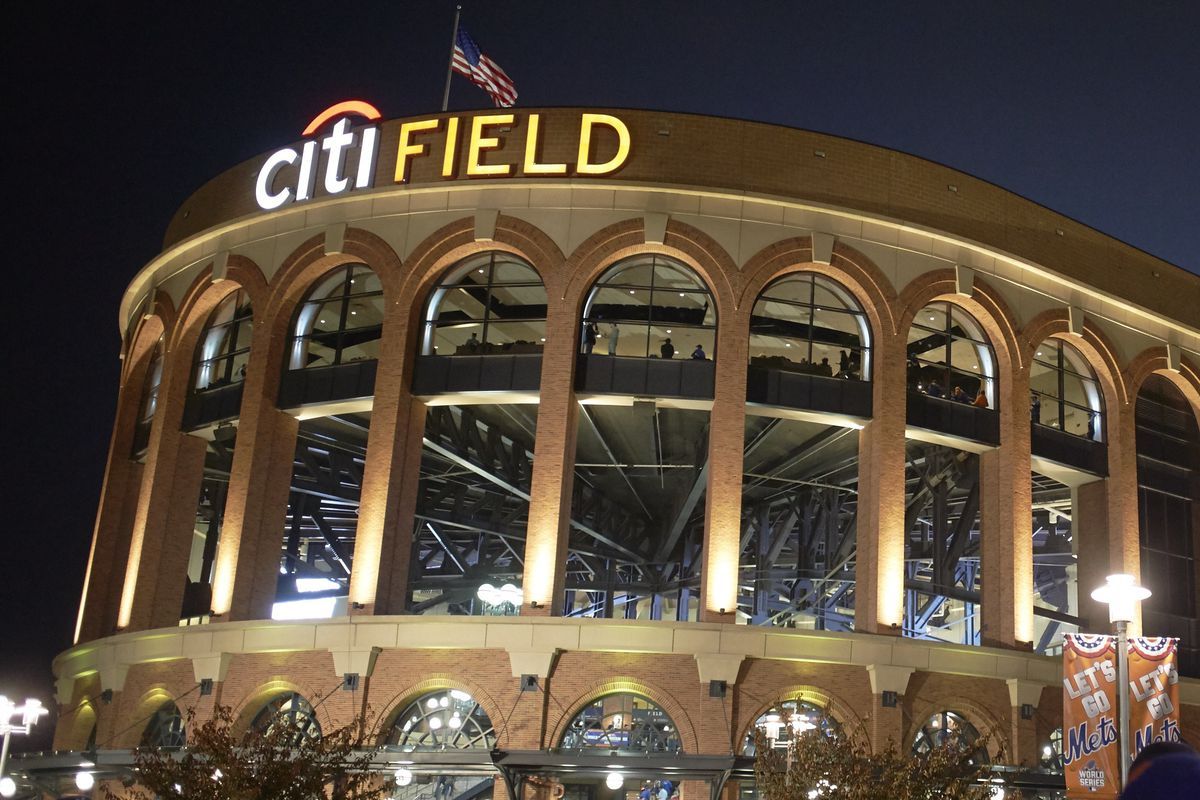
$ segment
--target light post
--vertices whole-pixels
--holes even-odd
[[[12,733],[28,734],[33,726],[43,714],[49,712],[37,699],[27,699],[23,706],[17,706],[6,697],[0,694],[0,732],[3,736],[3,742],[0,746],[0,782],[4,781],[4,771],[10,746],[10,741]],[[19,718],[20,722],[14,721],[14,717]]]
[[[1130,713],[1128,695],[1128,668],[1127,625],[1133,620],[1139,602],[1151,596],[1150,590],[1138,585],[1134,576],[1127,574],[1107,575],[1106,584],[1090,593],[1093,600],[1108,605],[1110,622],[1115,629],[1118,670],[1116,699],[1118,707],[1120,762],[1120,785],[1123,791],[1127,783],[1130,764],[1129,742]]]

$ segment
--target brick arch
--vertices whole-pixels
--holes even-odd
[[[386,303],[395,302],[399,294],[402,264],[395,252],[383,239],[367,231],[357,228],[347,228],[341,252],[325,254],[325,238],[323,234],[311,237],[295,249],[285,260],[271,281],[268,302],[262,321],[268,335],[284,334],[296,307],[323,276],[339,267],[351,264],[363,264],[373,271],[380,279]]]
[[[263,316],[259,304],[265,304],[267,297],[267,285],[257,264],[247,258],[230,255],[228,279],[213,283],[211,279],[211,265],[198,274],[180,304],[177,321],[168,338],[164,358],[171,363],[171,370],[164,369],[164,375],[172,375],[172,384],[165,390],[175,396],[186,396],[192,384],[196,348],[212,314],[223,301],[239,289],[244,289],[250,298],[255,332]]]
[[[166,343],[175,322],[176,316],[173,305],[168,297],[162,295],[164,305],[156,305],[153,310],[139,320],[132,335],[128,337],[126,346],[122,354],[123,361],[121,383],[122,387],[128,385],[131,380],[136,380],[135,371],[153,350],[154,345],[161,339]]]
[[[466,217],[450,222],[428,236],[413,250],[405,261],[403,282],[397,302],[402,312],[407,311],[408,334],[413,334],[420,323],[429,294],[448,271],[463,260],[486,252],[505,252],[520,258],[530,265],[542,280],[548,300],[562,291],[564,255],[551,238],[538,228],[514,217],[499,215],[492,240],[475,241],[475,222],[473,217]]]
[[[790,700],[806,700],[824,708],[842,727],[852,740],[858,743],[865,744],[869,743],[869,737],[864,720],[854,711],[852,706],[823,688],[812,684],[797,684],[778,690],[770,701],[759,701],[739,726],[734,744],[735,754],[740,754],[743,740],[751,731],[756,721],[771,708]]]
[[[77,706],[68,713],[73,713],[74,717],[68,726],[64,725],[64,718],[67,714],[61,714],[56,723],[56,731],[55,750],[84,750],[93,728],[98,722],[97,709],[90,698],[84,698]],[[59,740],[58,732],[66,727],[66,733]]]
[[[745,285],[739,301],[741,306],[751,309],[765,288],[777,279],[790,274],[815,273],[829,278],[845,288],[868,316],[874,337],[895,333],[894,307],[897,296],[886,276],[869,258],[850,247],[837,243],[833,257],[828,265],[812,261],[811,237],[803,236],[789,239],[767,246],[751,257],[742,268]]]
[[[168,701],[174,703],[182,716],[185,712],[179,705],[179,698],[170,691],[164,683],[156,682],[149,685],[146,689],[132,704],[132,711],[128,717],[136,721],[118,733],[115,741],[109,741],[105,746],[120,746],[124,744],[133,747],[140,745],[142,737],[154,714]]]
[[[1131,402],[1135,400],[1146,380],[1153,374],[1158,374],[1168,379],[1183,395],[1191,407],[1200,426],[1200,369],[1188,359],[1181,359],[1180,372],[1169,370],[1166,347],[1148,347],[1131,360],[1124,370],[1125,380],[1128,387]]]
[[[179,306],[178,322],[171,334],[171,349],[177,349],[190,334],[192,346],[214,309],[228,296],[239,289],[244,290],[250,299],[256,324],[260,319],[268,301],[268,284],[256,262],[242,256],[229,255],[227,278],[215,283],[211,281],[212,265],[206,266],[194,279]]]
[[[735,263],[721,245],[699,229],[673,220],[668,222],[663,244],[645,243],[644,220],[640,217],[612,224],[594,233],[571,253],[566,262],[567,281],[562,298],[573,309],[576,319],[581,316],[584,299],[596,280],[612,265],[631,256],[657,254],[679,260],[693,270],[711,293],[717,311],[718,333],[721,326],[733,323],[737,315],[741,276]]]
[[[949,711],[959,714],[972,724],[982,737],[988,740],[987,751],[993,760],[998,760],[1002,754],[1010,759],[1013,752],[1006,729],[1008,723],[999,719],[985,705],[961,694],[940,694],[930,699],[921,699],[914,703],[907,730],[903,738],[904,746],[903,753],[911,753],[917,735],[922,725],[934,714]]]
[[[305,699],[312,707],[320,725],[323,736],[335,729],[334,719],[328,707],[322,703],[323,696],[315,691],[315,687],[307,686],[285,679],[277,679],[259,685],[250,690],[239,702],[230,704],[233,721],[232,730],[239,736],[247,733],[255,717],[267,703],[282,694],[295,692]]]
[[[1106,408],[1118,408],[1130,401],[1126,383],[1118,362],[1115,347],[1100,328],[1086,321],[1082,336],[1072,335],[1069,330],[1069,312],[1065,309],[1050,309],[1036,316],[1026,325],[1019,339],[1026,361],[1031,362],[1037,347],[1044,341],[1052,338],[1064,341],[1081,353],[1092,369],[1104,393]]]
[[[429,674],[425,679],[406,687],[393,695],[384,706],[384,710],[376,720],[372,737],[382,746],[384,736],[388,734],[398,713],[418,698],[432,692],[457,689],[467,693],[482,706],[492,724],[493,730],[496,736],[496,747],[503,748],[508,744],[509,736],[507,718],[503,716],[499,703],[479,684],[461,675],[442,672]]]
[[[699,740],[694,725],[686,710],[669,692],[656,686],[628,677],[617,677],[590,689],[570,703],[563,714],[552,725],[548,724],[547,748],[558,748],[571,721],[588,705],[606,696],[616,694],[634,694],[655,703],[666,712],[679,733],[682,744],[682,751],[686,754],[700,753]]]
[[[965,310],[973,316],[986,333],[996,353],[1001,373],[996,378],[1001,381],[1007,373],[1025,368],[1028,363],[1018,339],[1016,317],[999,294],[982,279],[977,277],[974,282],[972,295],[968,297],[956,293],[955,271],[946,269],[929,272],[914,279],[900,293],[897,304],[897,335],[905,335],[912,324],[917,313],[930,302],[947,301]]]

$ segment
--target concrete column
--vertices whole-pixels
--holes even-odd
[[[276,592],[282,535],[291,480],[298,428],[297,420],[276,407],[283,361],[284,330],[280,330],[269,340],[266,331],[256,326],[254,345],[248,365],[223,524],[214,567],[213,586],[213,611],[228,620],[268,619]]]
[[[409,590],[409,572],[425,413],[424,404],[410,394],[415,353],[411,353],[414,336],[408,314],[399,304],[391,303],[385,313],[364,469],[349,591],[350,613],[403,613]]]
[[[904,613],[905,470],[906,386],[905,337],[885,336],[875,344],[873,362],[873,416],[859,434],[859,493],[858,497],[855,629],[862,632],[899,635]]]
[[[1031,433],[1029,413],[1029,374],[1026,368],[1013,373],[999,400],[1000,426],[1000,447],[980,456],[980,499],[982,590],[982,640],[985,645],[1029,649],[1034,636],[1033,597],[1031,478]]]
[[[191,376],[192,354],[177,348],[164,354],[164,371],[149,441],[141,491],[138,497],[117,623],[120,629],[135,630],[172,625],[178,623],[186,577],[186,569],[203,469],[205,441],[180,431]]]
[[[547,330],[560,333],[547,336],[543,356],[526,537],[523,583],[524,600],[521,615],[561,615],[564,601],[567,547],[570,522],[579,409],[574,393],[574,374],[578,344],[572,332],[579,329],[574,308],[563,300],[554,300],[548,307]]]
[[[701,574],[700,622],[736,622],[740,541],[748,352],[747,322],[736,316],[720,323],[716,356],[714,401],[709,421],[708,460],[709,477],[705,499],[705,527]]]

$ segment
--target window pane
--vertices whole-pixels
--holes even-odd
[[[534,352],[541,352],[545,337],[545,321],[531,321],[527,322],[490,322],[486,334],[486,343],[500,350],[485,349],[482,354]]]
[[[498,258],[494,266],[492,280],[493,284],[514,284],[521,283],[535,285],[540,287],[542,282],[535,270],[522,263],[510,260],[502,260]]]
[[[650,317],[650,291],[646,289],[620,289],[608,287],[597,289],[591,308],[590,319],[599,320],[603,323],[612,320],[627,321],[648,321]]]
[[[384,301],[381,295],[353,298],[348,301],[348,311],[346,321],[346,329],[352,329],[382,326],[384,313]]]

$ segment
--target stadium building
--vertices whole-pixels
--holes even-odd
[[[1010,787],[1060,787],[1062,633],[1108,630],[1106,610],[1088,598],[1109,572],[1131,572],[1153,591],[1139,622],[1145,634],[1179,636],[1183,734],[1200,740],[1197,554],[1200,525],[1200,278],[996,186],[918,157],[828,135],[744,121],[651,111],[554,109],[447,114],[384,122],[369,104],[349,101],[316,117],[298,142],[235,167],[200,188],[173,217],[161,253],[132,278],[119,310],[121,388],[74,647],[58,656],[57,753],[17,761],[22,783],[65,793],[80,763],[107,779],[121,774],[137,745],[180,746],[186,712],[229,705],[246,728],[286,715],[314,736],[370,710],[386,768],[412,773],[402,798],[624,797],[655,778],[679,784],[684,800],[752,795],[753,730],[779,745],[805,726],[835,727],[878,748],[930,749],[952,731],[985,737],[990,756],[1012,766]]]

